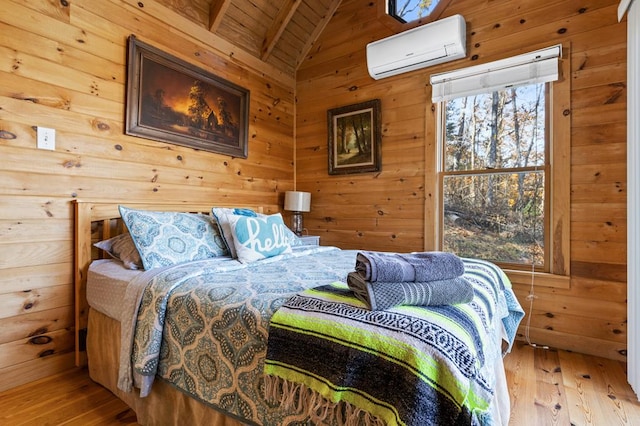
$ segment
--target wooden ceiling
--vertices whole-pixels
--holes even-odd
[[[298,67],[305,57],[339,5],[341,0],[159,0],[163,4],[220,37],[289,75],[294,76]]]

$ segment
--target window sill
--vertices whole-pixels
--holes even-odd
[[[513,270],[508,270],[504,269],[512,284],[526,285],[530,285],[533,277],[534,283],[537,286],[568,289],[570,288],[570,277],[568,276],[558,275],[547,273]]]

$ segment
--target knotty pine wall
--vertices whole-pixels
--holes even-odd
[[[284,191],[293,186],[294,80],[210,34],[204,25],[197,25],[159,3],[115,0],[31,1],[3,1],[0,14],[0,391],[74,366],[72,260],[72,200],[157,201],[197,201],[236,200],[240,203],[260,203],[277,210]],[[132,33],[142,40],[250,90],[249,157],[245,160],[123,135],[127,37]],[[56,128],[56,151],[37,150],[35,126]]]
[[[570,108],[571,125],[570,176],[571,181],[570,282],[563,287],[536,285],[532,313],[529,307],[529,279],[514,285],[518,296],[530,317],[529,338],[537,343],[620,360],[626,357],[626,43],[626,21],[617,23],[617,0],[548,1],[518,0],[453,0],[443,16],[461,13],[467,21],[467,59],[376,81],[367,75],[365,49],[366,43],[392,35],[389,22],[380,17],[376,0],[344,0],[297,74],[296,151],[298,189],[312,192],[312,211],[305,216],[305,224],[311,234],[320,235],[322,243],[348,248],[402,251],[434,249],[433,226],[435,175],[435,124],[429,79],[429,74],[499,59],[560,43],[570,47]],[[382,106],[382,172],[331,177],[327,173],[327,110],[368,100],[380,98]],[[525,326],[519,329],[519,337],[524,340]]]
[[[431,225],[429,188],[434,187],[434,139],[428,74],[474,63],[469,59],[374,82],[366,73],[364,50],[366,43],[392,34],[388,24],[378,17],[376,2],[345,0],[296,76],[295,81],[210,34],[207,30],[154,1],[113,0],[60,2],[7,0],[0,9],[0,337],[0,390],[72,367],[72,199],[149,200],[192,201],[226,199],[280,205],[282,193],[293,186],[293,136],[296,132],[297,189],[312,191],[312,212],[305,215],[305,226],[325,244],[383,250],[417,250],[434,247],[424,236]],[[615,22],[616,1],[492,1],[454,0],[445,15],[462,13],[468,23],[468,54],[487,61],[560,42],[571,44],[572,85],[571,178],[571,281],[569,289],[537,287],[530,333],[535,342],[623,360],[626,340],[625,49],[626,23]],[[126,36],[130,34],[251,90],[249,159],[241,160],[123,135]],[[333,176],[327,174],[326,110],[374,98],[382,99],[383,135],[383,171],[376,174]],[[56,152],[36,150],[34,125],[57,129]],[[526,309],[527,286],[515,285]],[[297,96],[297,113],[294,119],[294,89]]]

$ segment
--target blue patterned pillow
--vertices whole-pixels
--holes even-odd
[[[291,245],[288,238],[288,229],[284,223],[281,215],[278,213],[269,216],[263,215],[252,217],[237,215],[226,215],[231,229],[238,260],[243,263],[249,263],[281,254],[291,252]]]
[[[184,262],[220,256],[225,256],[229,254],[215,224],[209,215],[203,214],[138,210],[119,206],[120,214],[128,229],[141,257],[145,270]]]
[[[234,258],[238,257],[236,253],[234,240],[228,218],[235,215],[250,217],[268,217],[266,215],[259,213],[247,208],[231,208],[213,207],[211,213],[215,218],[225,244],[231,256]],[[290,245],[295,246],[303,245],[303,241],[299,239],[295,233],[285,226],[285,233]]]

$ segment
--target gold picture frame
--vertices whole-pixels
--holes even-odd
[[[138,40],[135,36],[131,34],[128,45],[128,60],[126,114],[126,134],[241,158],[248,158],[248,137],[249,91],[237,85]]]
[[[376,172],[381,171],[381,104],[379,99],[374,99],[369,101],[328,110],[328,151],[329,155],[328,170],[329,175],[337,175],[357,173]]]

